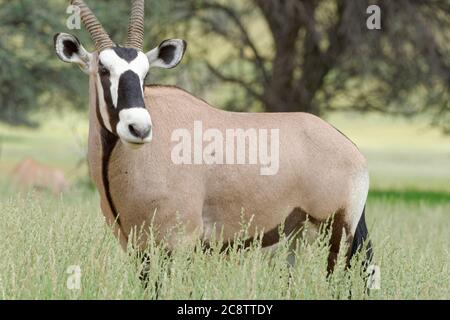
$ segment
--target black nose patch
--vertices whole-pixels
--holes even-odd
[[[128,70],[121,75],[119,80],[118,93],[117,109],[119,110],[127,108],[145,107],[142,91],[142,85],[141,87],[140,79],[137,74],[130,70]]]

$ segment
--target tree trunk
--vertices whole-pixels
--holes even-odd
[[[299,111],[317,114],[319,110],[312,104],[315,91],[307,90],[306,81],[297,81],[294,72],[298,67],[298,56],[297,43],[299,32],[303,22],[299,17],[296,6],[294,1],[288,2],[282,1],[254,0],[265,17],[271,31],[275,47],[275,56],[272,63],[272,72],[269,80],[264,87],[263,97],[263,101],[266,111],[271,112],[297,112]]]

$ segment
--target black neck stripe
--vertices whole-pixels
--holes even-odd
[[[109,164],[112,152],[118,141],[118,137],[108,131],[105,126],[103,120],[101,116],[100,111],[98,92],[96,90],[96,112],[98,120],[100,124],[100,134],[102,150],[102,162],[101,166],[103,187],[106,198],[114,218],[119,228],[121,228],[120,219],[117,210],[113,201],[110,189],[109,178]]]
[[[104,187],[105,195],[115,220],[120,228],[121,224],[119,215],[113,200],[112,198],[109,181],[109,164],[112,152],[118,141],[118,138],[106,129],[102,127],[100,132],[101,136],[102,148],[102,178]]]

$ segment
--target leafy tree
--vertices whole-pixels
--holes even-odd
[[[419,114],[431,114],[433,122],[450,131],[450,3],[446,0],[172,0],[146,0],[146,45],[148,50],[165,38],[184,36],[190,45],[185,63],[173,73],[177,75],[176,82],[196,94],[208,97],[209,92],[227,92],[221,95],[228,108],[236,110],[303,111],[320,114],[333,110],[375,111],[408,116]],[[63,31],[76,34],[88,49],[93,49],[91,40],[85,31],[71,31],[66,28],[68,0],[0,0],[0,119],[15,124],[30,124],[28,114],[37,108],[52,107],[56,109],[66,106],[79,108],[87,106],[87,83],[84,75],[71,66],[62,64],[55,56],[53,48],[53,34]],[[128,1],[86,0],[115,41],[121,42],[125,37],[130,5]],[[381,7],[381,30],[368,30],[366,26],[367,15],[366,10],[370,3]],[[160,73],[154,69],[149,80],[158,81],[172,77],[169,72]]]
[[[28,0],[12,1],[0,0],[0,31],[1,35],[0,40],[0,84],[0,115],[3,119],[12,123],[25,123],[27,111],[37,105],[39,93],[46,91],[48,82],[44,80],[59,78],[59,74],[52,71],[56,70],[52,66],[48,46],[50,42],[49,32],[57,26],[57,20],[47,13],[53,9],[54,1],[40,2]]]
[[[179,10],[184,12],[187,23],[201,25],[203,33],[220,39],[235,49],[217,62],[205,59],[208,69],[223,83],[233,83],[236,92],[228,104],[232,108],[237,102],[233,98],[243,93],[248,105],[260,103],[267,112],[302,111],[320,114],[332,110],[376,111],[409,116],[425,112],[432,115],[434,122],[450,131],[450,58],[450,2],[446,0],[357,0],[255,0],[251,1],[189,0],[180,2]],[[365,10],[372,4],[377,4],[381,9],[381,30],[369,30],[365,24],[369,16]],[[265,36],[252,30],[254,23],[261,18],[265,21],[266,31],[270,36],[270,44],[264,47],[260,43]],[[211,45],[201,39],[195,45]]]

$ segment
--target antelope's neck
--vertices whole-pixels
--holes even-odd
[[[91,177],[94,182],[100,195],[102,206],[102,210],[109,224],[117,223],[115,228],[121,229],[120,219],[113,200],[111,196],[109,181],[108,176],[109,164],[113,150],[117,144],[118,140],[117,136],[108,131],[101,123],[101,119],[99,107],[99,98],[96,85],[97,79],[96,75],[91,74],[90,79],[90,86],[89,91],[90,95],[89,120],[88,163]]]
[[[100,114],[99,103],[99,98],[97,88],[97,78],[96,74],[91,74],[89,82],[89,125],[88,158],[91,175],[97,187],[104,185],[104,170],[111,153],[116,144],[117,144],[118,138],[107,130],[101,123],[102,119]]]

